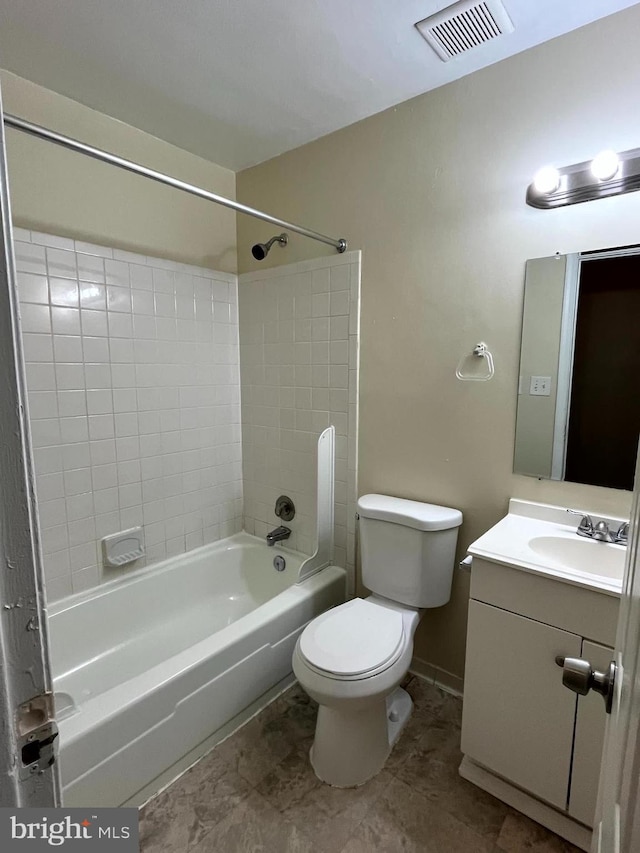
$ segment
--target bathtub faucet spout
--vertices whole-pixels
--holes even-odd
[[[283,526],[280,526],[269,532],[266,536],[266,541],[269,546],[273,546],[277,542],[288,539],[291,534],[291,530],[287,527]]]

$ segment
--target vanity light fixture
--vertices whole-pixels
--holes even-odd
[[[620,167],[620,161],[616,152],[609,150],[605,150],[596,155],[591,164],[591,171],[594,177],[601,181],[611,180],[617,173]]]
[[[533,185],[535,189],[539,194],[544,195],[555,192],[560,187],[560,173],[554,166],[544,166],[534,175]]]
[[[550,166],[541,168],[527,189],[526,200],[528,205],[542,209],[549,209],[635,191],[640,189],[640,148],[619,153],[609,150],[602,151],[592,160],[556,169]]]

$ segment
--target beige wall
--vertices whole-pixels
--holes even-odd
[[[640,87],[640,63],[637,58],[640,7],[635,7],[427,94],[238,175],[238,199],[329,234],[348,238],[350,248],[363,250],[361,351],[360,492],[377,491],[452,505],[464,510],[465,520],[460,536],[460,552],[505,512],[509,496],[612,511],[628,512],[629,494],[512,475],[512,463],[525,259],[639,241],[640,193],[552,211],[539,211],[525,206],[525,189],[536,169],[549,161],[562,165],[586,160],[604,147],[626,150],[640,145],[640,114],[634,107]],[[468,576],[457,573],[451,605],[426,615],[418,631],[416,653],[457,675],[463,671]],[[453,375],[459,358],[481,340],[487,341],[495,357],[496,376],[490,383],[460,382]],[[266,224],[238,217],[239,270],[257,268],[250,255],[250,245],[277,232]],[[273,251],[264,266],[331,253],[320,244],[293,235],[286,251]]]
[[[11,196],[14,222],[22,227],[185,262],[229,272],[236,272],[236,225],[235,212],[12,130],[7,130],[7,140]],[[5,111],[225,196],[235,199],[235,173],[10,73],[0,70]]]

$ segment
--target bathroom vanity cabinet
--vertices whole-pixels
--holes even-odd
[[[474,556],[472,563],[461,748],[465,756],[460,772],[465,777],[587,850],[594,817],[606,718],[603,698],[593,692],[580,698],[562,685],[562,671],[555,661],[556,655],[587,658],[595,669],[605,669],[613,656],[619,604],[617,595]]]

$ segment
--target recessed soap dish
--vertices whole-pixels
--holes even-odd
[[[141,526],[125,530],[102,538],[101,542],[104,565],[110,567],[121,567],[132,563],[145,555],[144,536]]]

